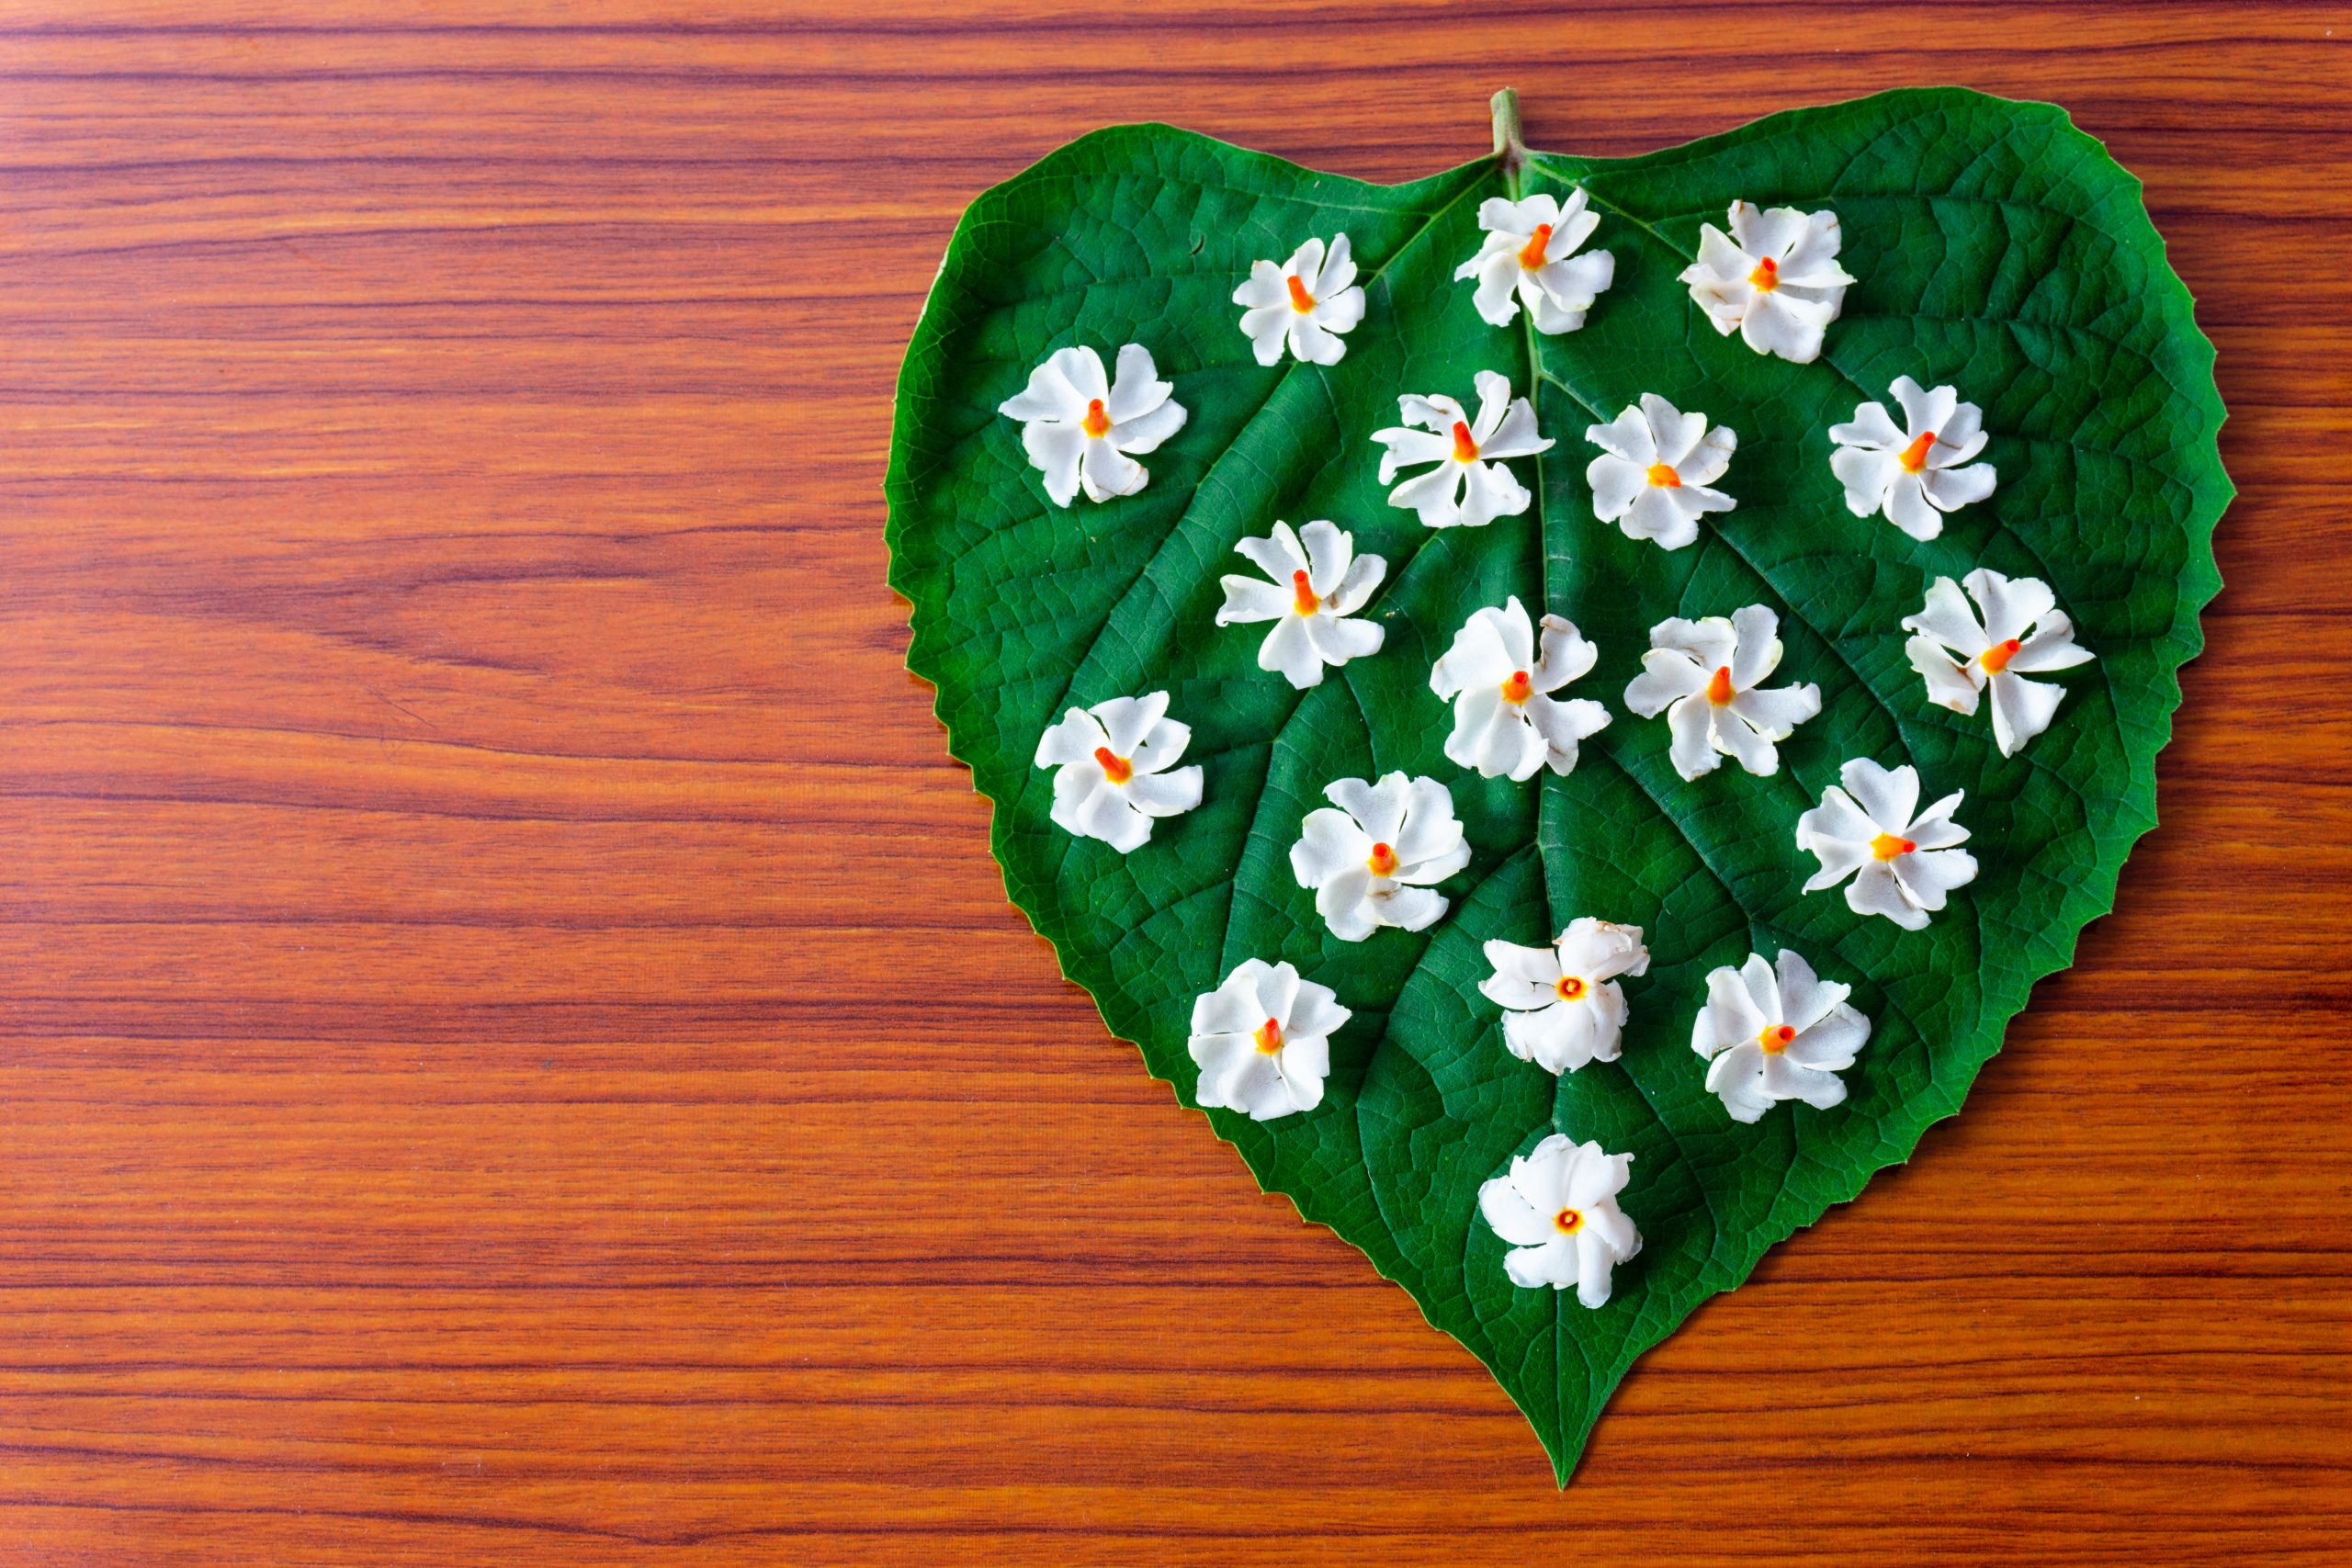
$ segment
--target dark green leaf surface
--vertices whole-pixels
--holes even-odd
[[[2109,908],[2128,848],[2154,821],[2154,768],[2216,578],[2210,536],[2231,491],[2219,463],[2212,355],[2130,177],[2056,109],[1938,88],[1795,112],[1642,160],[1488,159],[1406,186],[1368,186],[1158,125],[1093,133],[977,200],[958,229],[904,364],[888,483],[894,584],[913,602],[912,669],[934,682],[954,750],[997,807],[993,842],[1012,895],[1151,1070],[1193,1104],[1190,1004],[1246,957],[1290,961],[1352,1008],[1319,1109],[1269,1123],[1210,1112],[1261,1179],[1357,1247],[1490,1369],[1528,1416],[1565,1480],[1610,1392],[1639,1354],[1954,1111],[2037,978],[2066,964],[2082,924]],[[1513,595],[1572,619],[1600,649],[1596,671],[1564,694],[1602,700],[1614,716],[1569,777],[1486,781],[1447,761],[1448,706],[1429,691],[1429,669],[1471,611]],[[2069,693],[2050,732],[2007,760],[1988,726],[1929,705],[1898,629],[1934,578],[1980,567],[2048,581],[2098,661],[2061,677]],[[1476,852],[1436,929],[1331,939],[1285,856],[1327,782],[1398,769],[1446,782]],[[1660,618],[1725,614],[1752,602],[1778,609],[1787,651],[1778,681],[1818,682],[1825,710],[1781,746],[1778,775],[1675,773],[1665,723],[1632,717],[1621,698]],[[1709,969],[1798,947],[1875,1025],[1838,1109],[1782,1104],[1752,1127],[1729,1121],[1688,1043]],[[1928,798],[1960,788],[1981,873],[1923,932],[1854,915],[1837,890],[1806,896],[1792,826],[1849,757],[1917,765]],[[1057,346],[1145,344],[1192,416],[1134,497],[1055,508],[998,407]],[[1637,1156],[1623,1205],[1645,1239],[1604,1309],[1511,1285],[1475,1200],[1481,1183],[1555,1129]],[[1676,276],[1733,198],[1837,211],[1854,286],[1815,365],[1768,358],[1712,330]],[[1213,626],[1240,537],[1328,516],[1391,564],[1373,608],[1387,645],[1302,694],[1254,664],[1263,627]],[[1164,688],[1205,771],[1205,800],[1127,857],[1049,824],[1051,774],[1031,765],[1038,735],[1068,707]],[[1533,391],[1551,454],[1512,464],[1538,504],[1484,528],[1431,531],[1386,501],[1372,441],[1406,391],[1471,395],[1482,367]],[[1825,433],[1904,373],[1982,404],[2000,486],[1925,545],[1845,509]],[[1556,1078],[1503,1049],[1498,1010],[1477,994],[1487,938],[1540,945],[1581,914],[1643,926],[1655,961],[1633,981],[1623,1058]],[[1740,447],[1722,485],[1739,503],[1672,554],[1594,520],[1583,432],[1648,390],[1736,430]],[[1583,185],[1618,271],[1580,332],[1552,338],[1486,323],[1451,272],[1477,248],[1480,200]],[[1343,230],[1352,238],[1370,306],[1339,365],[1255,364],[1230,297],[1252,263]]]

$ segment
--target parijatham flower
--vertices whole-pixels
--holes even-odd
[[[1239,964],[1215,991],[1198,996],[1193,1006],[1188,1048],[1200,1071],[1196,1099],[1203,1109],[1229,1108],[1263,1122],[1313,1109],[1321,1101],[1329,1067],[1329,1037],[1352,1016],[1328,987],[1303,979],[1288,962],[1271,965],[1253,957]]]
[[[1990,690],[1993,732],[2002,755],[2011,755],[2048,727],[2063,696],[2063,687],[2023,677],[2073,668],[2095,657],[2074,642],[2071,621],[2056,608],[2052,591],[2039,579],[2011,579],[1980,568],[1962,580],[1982,612],[1981,622],[1951,579],[1939,576],[1928,591],[1924,610],[1901,623],[1916,634],[1905,646],[1909,661],[1924,679],[1930,700],[1966,716],[1976,712],[1980,693]]]
[[[1768,776],[1779,769],[1776,744],[1821,710],[1820,689],[1811,682],[1765,690],[1758,686],[1777,667],[1782,654],[1775,612],[1763,605],[1748,605],[1725,617],[1713,616],[1695,621],[1670,617],[1651,628],[1652,649],[1644,656],[1644,672],[1630,682],[1623,696],[1628,709],[1645,719],[1666,712],[1671,739],[1668,757],[1683,779],[1693,780],[1717,768],[1723,755],[1735,756],[1750,773]]]
[[[1477,278],[1473,302],[1480,316],[1494,326],[1509,326],[1524,304],[1537,331],[1556,335],[1579,329],[1597,296],[1613,282],[1614,258],[1609,252],[1577,253],[1599,223],[1583,189],[1577,187],[1564,203],[1548,195],[1534,195],[1517,201],[1494,197],[1480,204],[1477,221],[1487,235],[1480,250],[1455,271],[1455,280]]]
[[[1707,976],[1707,1001],[1693,1024],[1692,1049],[1710,1063],[1704,1087],[1719,1097],[1734,1121],[1754,1123],[1776,1102],[1797,1099],[1824,1111],[1843,1102],[1849,1091],[1838,1073],[1851,1066],[1871,1030],[1869,1020],[1847,1003],[1850,987],[1821,980],[1802,955],[1785,947],[1778,955],[1778,970],[1760,954],[1751,954],[1741,967],[1719,966]]]
[[[1891,771],[1866,758],[1847,761],[1839,774],[1844,787],[1827,786],[1819,806],[1801,815],[1794,832],[1797,849],[1815,854],[1821,868],[1803,887],[1808,893],[1828,888],[1852,876],[1845,898],[1856,914],[1883,915],[1907,931],[1924,929],[1931,913],[1944,908],[1949,892],[1974,879],[1978,870],[1973,856],[1954,847],[1969,839],[1969,832],[1951,819],[1965,795],[1959,790],[1917,813],[1920,784],[1916,770],[1906,763]]]
[[[1751,350],[1805,364],[1818,357],[1826,328],[1839,314],[1846,288],[1857,281],[1838,264],[1842,234],[1834,211],[1807,212],[1789,207],[1762,209],[1737,199],[1728,209],[1729,235],[1711,224],[1702,226],[1698,259],[1679,276],[1722,335],[1738,332]]]
[[[1564,776],[1577,764],[1579,741],[1606,727],[1611,716],[1600,703],[1585,699],[1557,699],[1549,694],[1589,671],[1598,653],[1566,619],[1548,614],[1543,619],[1540,658],[1528,612],[1514,595],[1502,608],[1487,607],[1473,614],[1430,671],[1431,690],[1453,704],[1453,728],[1443,747],[1447,758],[1485,776],[1524,781],[1546,764]]]
[[[1590,1062],[1618,1060],[1627,1006],[1615,976],[1645,976],[1649,961],[1641,928],[1618,925],[1588,917],[1572,921],[1552,947],[1529,947],[1497,940],[1485,942],[1484,953],[1494,972],[1479,987],[1485,996],[1509,1010],[1503,1020],[1505,1041],[1513,1056],[1535,1063],[1555,1075],[1577,1070]]]
[[[1442,917],[1449,901],[1431,888],[1467,865],[1471,853],[1444,784],[1393,771],[1374,784],[1360,779],[1339,779],[1324,791],[1336,807],[1317,808],[1304,818],[1301,836],[1290,850],[1290,862],[1299,886],[1315,889],[1317,908],[1334,935],[1348,942],[1363,941],[1383,925],[1420,931]]]
[[[1475,424],[1458,402],[1447,396],[1407,394],[1399,398],[1400,413],[1407,425],[1374,431],[1373,438],[1385,448],[1379,470],[1380,482],[1389,484],[1402,468],[1431,462],[1436,466],[1395,486],[1388,496],[1392,505],[1415,510],[1429,527],[1476,526],[1525,512],[1532,497],[1500,460],[1541,454],[1555,443],[1538,435],[1535,415],[1528,399],[1512,399],[1508,378],[1493,371],[1479,371],[1474,378],[1482,405]]]
[[[1105,840],[1124,854],[1147,842],[1155,819],[1185,812],[1200,804],[1204,771],[1196,765],[1169,771],[1183,753],[1192,734],[1188,726],[1166,717],[1170,698],[1164,691],[1136,698],[1114,698],[1086,709],[1072,707],[1040,738],[1034,765],[1056,768],[1051,819],[1069,832]]]
[[[1709,487],[1725,472],[1737,444],[1736,434],[1724,425],[1710,428],[1704,413],[1682,413],[1660,396],[1646,393],[1609,423],[1589,426],[1586,437],[1605,449],[1586,469],[1599,520],[1616,523],[1629,538],[1653,540],[1668,550],[1680,549],[1697,539],[1697,519],[1704,513],[1729,511],[1737,503],[1732,497]]]
[[[1269,367],[1280,360],[1285,345],[1297,360],[1322,365],[1338,364],[1346,351],[1340,336],[1361,322],[1365,310],[1365,290],[1354,283],[1357,274],[1347,234],[1340,232],[1327,246],[1320,238],[1309,238],[1281,266],[1267,259],[1254,262],[1250,277],[1233,293],[1233,302],[1244,307],[1239,328],[1250,339],[1257,362]]]
[[[1258,661],[1260,668],[1283,674],[1296,689],[1319,685],[1326,667],[1374,653],[1383,646],[1385,629],[1376,623],[1351,618],[1369,599],[1385,577],[1385,562],[1377,555],[1354,556],[1351,536],[1327,520],[1316,520],[1295,532],[1286,522],[1275,522],[1270,536],[1244,538],[1235,548],[1266,573],[1267,581],[1238,573],[1222,577],[1226,601],[1216,617],[1216,625],[1275,621],[1261,646]]]
[[[1159,380],[1149,351],[1131,343],[1117,353],[1115,383],[1106,383],[1102,363],[1093,347],[1060,348],[1032,373],[1025,390],[1000,404],[1000,413],[1023,422],[1023,444],[1032,464],[1043,474],[1047,493],[1056,505],[1068,506],[1080,488],[1096,502],[1141,491],[1148,481],[1148,470],[1129,455],[1150,453],[1185,425],[1187,412],[1172,400],[1172,383]]]
[[[1562,1133],[1545,1137],[1527,1156],[1514,1156],[1507,1174],[1483,1183],[1478,1206],[1488,1225],[1512,1248],[1505,1256],[1506,1273],[1516,1287],[1575,1288],[1580,1304],[1596,1309],[1606,1304],[1611,1294],[1613,1267],[1638,1255],[1642,1243],[1637,1229],[1615,1201],[1630,1179],[1631,1154],[1607,1155],[1599,1142],[1577,1143]]]
[[[1893,381],[1891,391],[1905,411],[1905,425],[1898,428],[1881,402],[1859,404],[1852,422],[1832,426],[1827,434],[1837,446],[1830,457],[1831,469],[1845,488],[1847,503],[1855,516],[1881,513],[1905,534],[1924,542],[1940,535],[1944,513],[1984,498],[1995,489],[1996,475],[1992,464],[1970,462],[1987,444],[1978,406],[1959,400],[1955,388],[1945,385],[1925,391],[1906,375]]]

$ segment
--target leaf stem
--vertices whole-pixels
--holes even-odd
[[[1494,155],[1502,159],[1505,175],[1515,175],[1526,158],[1527,150],[1523,141],[1518,99],[1514,89],[1506,87],[1494,94],[1490,101],[1494,142]]]

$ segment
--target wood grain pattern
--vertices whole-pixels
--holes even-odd
[[[2340,468],[2352,434],[2352,14],[2327,5],[1479,6],[1024,4],[371,6],[96,0],[0,12],[0,1563],[978,1562],[2343,1563],[2352,1534],[2352,540]],[[2164,817],[2071,972],[2042,987],[1958,1122],[1695,1319],[1632,1376],[1565,1496],[1500,1391],[1345,1246],[1301,1224],[1115,1043],[1003,898],[978,801],[902,663],[905,607],[885,589],[880,489],[896,363],[956,215],[976,192],[1096,123],[1158,117],[1363,177],[1408,178],[1484,151],[1487,92],[1518,85],[1536,145],[1630,154],[1801,103],[1943,80],[2062,102],[2137,174],[2219,349],[2237,502],[2220,535],[2225,589],[2161,776]]]

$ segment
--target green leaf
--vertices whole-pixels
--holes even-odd
[[[1261,1180],[1355,1246],[1489,1368],[1532,1421],[1564,1483],[1609,1393],[1638,1355],[1954,1111],[2036,979],[2064,966],[2154,812],[2154,768],[2216,577],[2210,538],[2227,500],[2211,353],[2130,177],[2056,108],[1936,88],[1799,111],[1644,159],[1494,158],[1398,187],[1339,179],[1159,125],[1088,135],[976,200],[958,228],[904,363],[888,487],[894,584],[913,603],[911,668],[934,683],[953,749],[997,807],[992,841],[1011,894],[1154,1074],[1193,1104],[1190,1005],[1243,959],[1289,960],[1351,1008],[1318,1109],[1267,1123],[1210,1112]],[[1511,596],[1573,619],[1601,653],[1573,694],[1604,701],[1614,716],[1567,777],[1483,780],[1444,758],[1450,718],[1428,671],[1471,611]],[[2098,661],[2072,672],[2053,727],[2014,759],[1997,753],[1987,723],[1928,705],[1898,628],[1933,579],[1981,567],[2049,581]],[[1401,769],[1448,783],[1475,852],[1435,929],[1331,938],[1285,858],[1327,782]],[[1835,1110],[1788,1103],[1743,1127],[1708,1093],[1689,1038],[1709,970],[1790,944],[1844,983],[1875,1027]],[[1666,725],[1623,709],[1654,622],[1772,605],[1788,650],[1778,680],[1818,683],[1825,709],[1784,743],[1776,776],[1724,768],[1688,783],[1668,762]],[[1853,915],[1838,891],[1807,895],[1792,824],[1852,757],[1917,764],[1929,797],[1961,788],[1981,874],[1922,932]],[[999,406],[1057,346],[1148,345],[1191,422],[1152,457],[1148,489],[1102,504],[1051,505]],[[1837,211],[1854,285],[1815,364],[1763,357],[1708,325],[1676,276],[1734,198]],[[1622,1203],[1645,1239],[1603,1309],[1508,1282],[1499,1241],[1476,1215],[1478,1186],[1555,1129],[1637,1156]],[[1254,663],[1262,628],[1213,626],[1238,539],[1328,516],[1391,567],[1373,608],[1387,644],[1302,694]],[[1163,689],[1192,728],[1205,798],[1129,856],[1054,828],[1036,740],[1068,706]],[[1538,504],[1483,528],[1430,531],[1386,501],[1372,441],[1407,391],[1469,396],[1480,368],[1533,390],[1549,455],[1512,465]],[[2000,486],[1925,545],[1845,508],[1824,432],[1905,373],[1982,405]],[[1498,1009],[1478,995],[1487,938],[1540,944],[1583,914],[1645,927],[1654,963],[1624,987],[1632,1010],[1621,1059],[1556,1077],[1503,1050]],[[1594,519],[1584,433],[1646,391],[1736,430],[1732,512],[1707,517],[1698,544],[1670,554]],[[1482,198],[1583,186],[1618,271],[1581,331],[1552,338],[1486,323],[1452,271],[1477,248]],[[1253,262],[1344,230],[1351,237],[1370,305],[1338,366],[1256,365],[1230,296]]]

